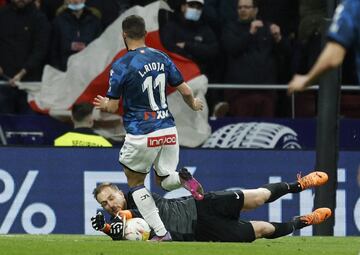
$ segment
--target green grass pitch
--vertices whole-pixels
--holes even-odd
[[[173,242],[168,242],[158,243],[150,242],[112,241],[108,238],[104,236],[64,235],[0,235],[0,254],[7,255],[71,255],[75,254],[88,255],[110,255],[114,254],[133,255],[201,255],[218,255],[247,254],[256,255],[260,254],[273,255],[289,254],[294,255],[330,254],[343,255],[360,255],[360,237],[287,237],[271,240],[262,239],[249,244],[235,243]]]

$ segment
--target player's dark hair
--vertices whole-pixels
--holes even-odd
[[[137,15],[130,15],[123,20],[122,25],[123,32],[125,32],[128,38],[129,37],[131,39],[140,39],[144,37],[146,33],[145,24],[145,22],[143,18]]]
[[[71,111],[74,121],[80,122],[84,120],[87,117],[92,114],[93,109],[93,105],[89,103],[80,103],[78,104],[74,104]]]
[[[104,183],[99,184],[93,191],[94,198],[97,199],[97,195],[105,188],[109,187],[114,190],[117,191],[122,192],[118,187],[118,186],[112,183],[108,182],[104,182]]]

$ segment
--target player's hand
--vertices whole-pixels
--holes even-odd
[[[91,218],[92,226],[95,230],[100,231],[102,231],[104,229],[105,225],[106,221],[105,223],[105,218],[103,214],[100,211],[96,214],[97,215]]]
[[[276,43],[277,41],[277,43],[281,41],[282,37],[281,35],[281,31],[279,26],[275,24],[271,24],[270,29],[272,35],[275,41]]]
[[[20,82],[27,72],[25,69],[21,69],[14,77],[9,80],[9,84],[14,87],[18,87],[19,86],[19,82]]]
[[[102,95],[98,95],[94,98],[93,102],[93,106],[94,104],[95,108],[102,110],[106,110],[106,106],[109,100],[109,98],[101,96]]]
[[[288,89],[288,94],[291,95],[292,93],[305,90],[308,85],[309,87],[309,79],[307,75],[295,75],[291,81],[289,82]]]
[[[115,240],[119,240],[123,238],[123,232],[124,224],[122,219],[118,214],[114,219],[112,223],[110,225],[110,236]]]
[[[255,20],[251,22],[250,27],[250,31],[248,31],[252,34],[255,34],[257,32],[258,28],[260,28],[264,26],[263,22],[260,20]]]
[[[202,100],[198,98],[194,98],[193,105],[192,104],[192,109],[195,111],[202,111],[204,107],[204,104]]]

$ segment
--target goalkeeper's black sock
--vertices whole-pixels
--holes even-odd
[[[263,185],[262,188],[268,189],[271,193],[270,197],[269,198],[265,203],[269,203],[274,201],[286,194],[291,193],[297,193],[301,191],[301,185],[299,188],[299,183],[297,182],[291,183],[282,182],[278,183],[274,183]]]
[[[271,239],[272,239],[280,237],[287,235],[291,233],[295,230],[294,227],[293,222],[281,223],[268,222],[271,224],[275,227],[275,231],[269,236],[268,236],[264,238]]]
[[[290,193],[298,193],[302,191],[303,189],[301,187],[300,183],[296,181],[292,183],[289,183],[290,191]]]

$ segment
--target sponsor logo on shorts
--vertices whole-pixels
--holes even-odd
[[[172,135],[167,135],[155,137],[148,137],[148,144],[147,142],[148,147],[156,147],[164,145],[175,145],[176,143],[176,134],[170,134]]]

